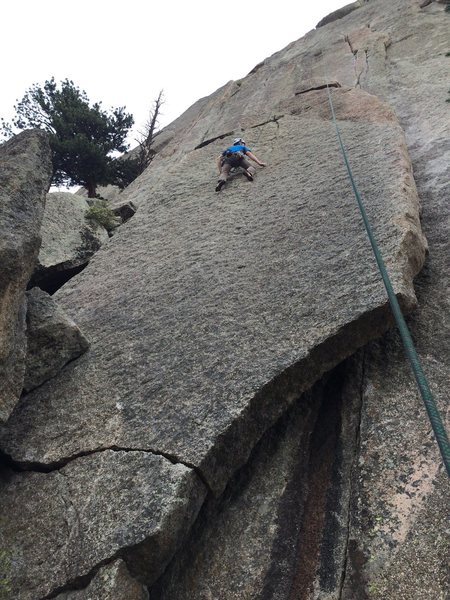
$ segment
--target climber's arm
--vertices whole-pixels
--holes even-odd
[[[262,167],[266,166],[266,163],[263,162],[258,159],[252,152],[248,151],[246,152],[246,156],[250,158],[252,160],[257,164]]]

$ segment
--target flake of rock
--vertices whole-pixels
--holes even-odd
[[[120,559],[100,569],[100,570],[86,589],[81,590],[65,592],[57,596],[54,600],[148,600],[148,593],[144,586],[131,577],[125,563]]]
[[[0,336],[0,421],[6,421],[19,398],[22,389],[25,369],[26,340],[25,333],[25,292],[27,284],[34,267],[40,244],[40,228],[44,210],[45,198],[49,186],[52,169],[47,137],[41,130],[32,130],[21,133],[0,146]]]
[[[84,353],[89,348],[89,342],[72,320],[68,318],[58,306],[53,298],[39,288],[34,288],[27,292],[28,305],[27,316],[27,351],[24,390],[28,392],[54,376],[70,361]]]
[[[179,464],[173,464],[165,458],[142,452],[107,451],[76,459],[60,470],[46,473],[4,473],[0,494],[1,508],[9,517],[0,521],[1,547],[8,552],[8,577],[10,592],[3,595],[6,600],[33,600],[55,594],[62,588],[69,589],[78,586],[98,567],[120,555],[126,561],[131,574],[143,583],[150,584],[158,577],[179,545],[196,516],[205,495],[205,489],[193,470]]]

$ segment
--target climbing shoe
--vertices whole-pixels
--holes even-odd
[[[216,192],[219,192],[225,184],[225,181],[223,180],[219,180],[217,185],[215,189]]]
[[[253,181],[254,180],[253,176],[249,171],[245,170],[244,173],[244,174],[249,181]]]

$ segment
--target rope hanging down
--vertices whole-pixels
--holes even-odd
[[[394,291],[381,254],[373,234],[363,202],[355,182],[341,137],[334,110],[330,90],[327,83],[328,98],[333,120],[342,154],[365,227],[389,300],[392,311],[401,337],[404,348],[414,374],[415,379],[427,411],[448,475],[450,476],[450,447],[448,437],[439,412],[424,373],[412,339]]]

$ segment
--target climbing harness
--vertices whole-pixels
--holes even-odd
[[[415,379],[424,403],[444,462],[448,474],[450,477],[450,449],[449,440],[438,409],[424,373],[412,339],[393,288],[382,256],[375,239],[362,199],[355,182],[337,122],[329,87],[327,83],[327,93],[333,121],[344,161],[365,227],[387,293],[392,311],[399,331],[406,354],[414,374]]]

